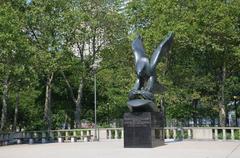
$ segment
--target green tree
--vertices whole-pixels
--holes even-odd
[[[52,86],[54,75],[59,69],[60,71],[63,55],[65,51],[64,47],[65,41],[65,31],[64,29],[67,22],[64,17],[65,11],[69,9],[69,3],[63,0],[59,1],[35,1],[33,0],[28,6],[26,13],[27,17],[27,30],[30,37],[29,38],[34,44],[37,48],[35,56],[35,69],[37,69],[41,78],[43,78],[45,82],[45,95],[44,112],[45,128],[50,129],[52,125],[51,118],[52,113],[51,110],[51,102]]]
[[[74,103],[76,108],[75,113],[75,127],[78,128],[80,127],[80,115],[82,110],[84,91],[83,89],[87,87],[86,83],[93,75],[93,73],[97,73],[98,70],[95,70],[94,65],[99,68],[101,60],[104,60],[101,55],[101,52],[107,49],[116,43],[122,36],[125,27],[124,23],[123,18],[118,12],[116,4],[112,2],[95,0],[88,1],[84,0],[79,1],[72,1],[72,9],[70,13],[66,15],[68,19],[69,33],[68,47],[73,49],[72,50],[78,60],[79,61],[69,63],[75,67],[75,68],[71,75],[74,75],[71,77],[64,74],[69,68],[63,69],[62,75],[67,84],[71,97]],[[78,82],[78,87],[75,91],[73,87]]]
[[[0,69],[2,76],[1,75],[2,95],[2,105],[1,126],[0,130],[3,130],[7,119],[7,104],[9,88],[13,86],[17,86],[17,82],[20,80],[20,76],[24,76],[23,74],[26,70],[26,62],[31,56],[31,49],[30,44],[26,37],[26,34],[24,29],[24,25],[23,14],[17,9],[14,6],[15,3],[7,2],[1,4],[0,15],[0,29],[2,30],[0,34],[0,50],[1,55],[0,64]]]
[[[239,61],[237,57],[239,53],[239,1],[196,1],[192,2],[188,1],[179,1],[175,0],[169,1],[150,0],[148,1],[134,1],[129,4],[129,21],[132,25],[132,29],[138,31],[143,34],[148,52],[153,48],[162,37],[169,31],[173,31],[176,35],[173,49],[163,67],[162,72],[164,72],[160,79],[164,81],[170,81],[168,87],[176,87],[170,90],[176,90],[175,94],[182,93],[180,89],[186,89],[189,96],[193,96],[193,94],[198,94],[200,101],[204,102],[206,107],[207,105],[215,106],[217,101],[221,127],[225,125],[226,116],[225,107],[226,100],[225,93],[225,83],[226,79],[232,76],[236,76],[236,74],[239,70]],[[194,96],[188,104],[194,101]],[[184,112],[181,117],[185,116]],[[165,98],[166,101],[170,98]],[[179,113],[182,112],[179,108]]]

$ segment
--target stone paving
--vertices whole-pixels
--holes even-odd
[[[240,158],[240,142],[212,141],[181,141],[179,142],[167,141],[165,145],[160,147],[154,148],[123,148],[123,141],[121,140],[115,141],[111,141],[89,142],[67,143],[59,143],[39,144],[27,145],[29,144],[21,145],[14,145],[4,146],[0,147],[0,158]]]

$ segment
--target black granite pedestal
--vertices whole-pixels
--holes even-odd
[[[127,148],[151,148],[163,145],[164,143],[164,137],[163,122],[164,124],[162,113],[158,112],[132,112],[130,113],[125,113],[124,116],[124,147]]]

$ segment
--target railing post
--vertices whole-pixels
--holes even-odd
[[[215,128],[214,131],[214,136],[215,140],[218,140],[218,129]]]
[[[0,146],[3,145],[4,145],[4,134],[1,134],[0,141],[1,139]]]
[[[36,141],[38,137],[39,136],[37,132],[36,131],[33,133],[33,137],[32,137],[34,141]]]
[[[15,138],[17,142],[17,144],[21,144],[22,143],[21,139],[22,141],[22,132],[16,132],[15,134]]]
[[[170,139],[170,136],[169,129],[166,129],[166,139]]]
[[[2,145],[3,139],[3,134],[0,134],[0,147]]]
[[[73,132],[73,137],[72,135],[71,140],[72,144],[74,142],[76,142],[76,134],[77,136],[75,129]]]
[[[68,131],[65,131],[65,141],[68,141],[69,133]]]
[[[7,142],[8,138],[8,134],[4,134],[4,139],[3,137],[4,141],[3,145],[4,143],[4,145],[8,145],[8,140]]]
[[[183,140],[184,138],[184,129],[182,128],[180,129],[181,137],[180,139]]]
[[[84,133],[82,129],[80,132],[80,137],[83,141],[84,137],[83,139]]]
[[[21,144],[21,139],[17,139],[17,144]]]
[[[94,141],[99,141],[100,139],[100,132],[99,134],[100,131],[98,126],[96,129],[97,139]],[[94,140],[94,136],[93,138]],[[92,136],[91,138],[92,139]],[[93,141],[93,140],[92,140],[92,141]]]
[[[22,139],[25,140],[26,139],[26,135],[25,132],[22,132]]]
[[[6,145],[8,145],[10,142],[11,138],[11,134],[9,132],[7,135],[7,141]]]
[[[75,137],[71,137],[71,143],[72,143],[76,142],[76,138]]]
[[[111,133],[112,135],[111,130],[112,129],[108,129],[108,139],[112,139]]]
[[[192,139],[191,129],[188,129],[188,139]]]
[[[7,145],[8,145],[9,141],[9,134],[7,132],[5,135],[5,139],[4,144]]]
[[[91,130],[88,130],[88,134],[86,135],[91,136]]]
[[[224,128],[222,129],[223,135],[223,140],[226,140],[226,129]]]
[[[33,136],[29,133],[28,133],[30,137],[29,140],[29,144],[33,144],[34,142],[33,138],[32,137],[34,137],[35,133],[35,131],[33,135]]]
[[[116,128],[115,133],[115,139],[118,139],[118,130]]]
[[[173,138],[175,141],[176,137],[176,129],[173,129]]]
[[[51,131],[49,132],[50,140],[50,141],[54,141],[54,135],[53,131]]]
[[[9,132],[8,134],[7,132],[7,139],[5,143],[7,146],[9,144],[10,136]]]
[[[73,131],[73,136],[76,137],[77,137],[77,131]]]
[[[231,129],[231,140],[232,140],[236,139],[234,137],[234,129]]]
[[[14,137],[13,133],[9,133],[9,140],[8,138],[9,142],[10,144],[11,142],[14,138]]]
[[[42,139],[42,143],[46,143],[46,132],[42,132],[42,137],[41,135]]]
[[[121,139],[125,138],[124,137],[124,130],[125,129],[121,128]]]
[[[62,132],[58,131],[58,143],[62,143],[63,142],[62,138],[61,133]]]

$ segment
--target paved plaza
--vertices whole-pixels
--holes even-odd
[[[29,144],[21,145],[14,145],[4,146],[0,147],[0,158],[240,158],[240,142],[207,141],[185,141],[177,142],[169,141],[163,146],[155,148],[123,148],[123,141],[119,140],[117,141],[111,141],[89,142],[67,143],[57,143],[41,144],[27,145]]]

